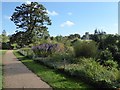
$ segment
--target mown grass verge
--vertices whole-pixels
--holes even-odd
[[[73,90],[73,89],[75,90],[75,89],[79,90],[77,89],[84,90],[88,90],[92,89],[93,90],[93,87],[89,85],[86,84],[78,79],[74,78],[71,78],[66,75],[59,72],[57,70],[51,69],[41,64],[34,62],[33,60],[23,56],[17,51],[14,51],[14,53],[19,60],[22,60],[20,61],[24,64],[37,75],[40,77],[41,77],[41,79],[48,83],[52,88],[56,89],[60,89],[63,88],[61,89],[70,88]]]
[[[2,89],[2,58],[3,56],[6,52],[6,50],[0,50],[0,90]]]

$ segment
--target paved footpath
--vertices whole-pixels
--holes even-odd
[[[13,53],[13,51],[12,50],[8,50],[4,56],[3,59],[3,74],[4,72],[3,77],[4,77],[3,80],[3,88],[50,88],[50,86],[46,83],[43,81],[32,72],[23,64],[19,61],[18,60]]]

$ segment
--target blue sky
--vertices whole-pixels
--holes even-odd
[[[49,28],[48,30],[51,36],[63,35],[63,36],[71,34],[77,33],[81,35],[83,35],[85,32],[94,33],[94,30],[97,28],[101,30],[108,32],[106,33],[114,34],[118,33],[118,3],[116,2],[41,2],[41,4],[42,4],[47,8],[48,12],[49,15],[52,21],[52,25],[47,28]],[[4,28],[8,34],[12,34],[16,31],[16,27],[14,23],[11,21],[10,21],[9,17],[13,14],[15,7],[20,5],[23,3],[19,2],[2,2],[2,29],[0,32],[1,33]],[[28,1],[27,3],[29,3]]]

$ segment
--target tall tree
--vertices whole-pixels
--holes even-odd
[[[9,37],[7,35],[6,31],[4,29],[2,32],[1,38],[2,36],[2,42],[5,43],[9,41]],[[0,39],[0,41],[1,41],[1,40]]]
[[[29,45],[30,43],[34,42],[33,39],[35,35],[39,35],[38,36],[42,33],[45,33],[42,31],[45,31],[46,33],[47,29],[47,25],[51,25],[51,21],[48,15],[47,10],[43,5],[38,3],[39,2],[31,2],[31,4],[22,4],[21,6],[17,6],[15,9],[15,11],[11,17],[11,21],[13,21],[19,30],[19,28],[22,28],[23,29],[26,35],[26,43],[27,41]]]
[[[6,36],[7,35],[5,30],[2,31],[2,36]]]

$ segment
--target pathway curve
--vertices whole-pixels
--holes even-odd
[[[3,59],[3,70],[4,74],[3,78],[4,76],[3,81],[3,87],[6,88],[50,88],[50,86],[46,83],[43,81],[32,72],[22,63],[19,61],[18,60],[15,55],[14,55],[12,50],[8,50],[4,56]]]

